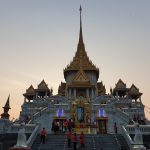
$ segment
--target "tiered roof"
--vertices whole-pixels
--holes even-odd
[[[73,61],[71,61],[71,62],[64,70],[64,75],[66,78],[66,73],[72,71],[78,71],[82,66],[83,70],[91,71],[95,71],[97,74],[97,79],[99,76],[99,70],[92,62],[87,55],[87,51],[86,53],[84,43],[83,41],[82,28],[81,10],[82,10],[80,6],[80,28],[79,37],[79,41],[78,45],[77,50],[73,59]]]
[[[129,89],[128,95],[132,98],[135,99],[139,98],[142,94],[143,93],[139,92],[139,90],[133,83]]]
[[[44,80],[42,80],[40,84],[38,86],[39,91],[41,88],[42,90],[47,89],[49,90],[48,86]]]

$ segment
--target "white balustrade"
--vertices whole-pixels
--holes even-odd
[[[150,134],[150,125],[140,125],[140,130],[142,134]],[[128,125],[125,127],[128,133],[131,134],[135,134],[135,125]]]

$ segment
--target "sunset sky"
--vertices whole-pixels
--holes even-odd
[[[2,107],[4,106],[8,96],[10,93],[10,104],[11,108],[10,112],[11,118],[18,117],[24,99],[22,95],[31,84],[36,88],[39,83],[44,79],[47,83],[49,87],[54,89],[54,94],[57,94],[58,87],[61,81],[64,81],[63,70],[71,61],[77,48],[79,32],[79,6],[82,5],[83,35],[85,45],[88,56],[96,66],[100,68],[100,74],[99,81],[102,80],[106,87],[108,94],[110,91],[110,87],[114,87],[120,77],[126,83],[129,88],[133,82],[138,87],[143,94],[142,99],[143,103],[147,106],[150,107],[150,41],[150,0],[26,0],[22,1],[18,0],[1,0],[0,3],[0,115],[2,112]],[[150,114],[147,113],[147,116],[150,120]]]

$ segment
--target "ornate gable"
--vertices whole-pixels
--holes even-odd
[[[135,94],[139,93],[139,90],[133,83],[129,90],[131,92],[129,93],[134,93]]]
[[[35,91],[35,90],[32,85],[26,90],[26,93],[34,93]]]
[[[81,69],[80,69],[75,76],[73,80],[73,82],[90,82],[90,81],[88,77],[85,72]]]
[[[126,88],[126,85],[120,78],[116,85],[116,88],[120,88],[118,89],[122,88]]]
[[[38,85],[38,89],[48,89],[48,86],[44,80],[42,80],[42,82]]]

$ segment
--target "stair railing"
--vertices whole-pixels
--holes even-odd
[[[129,134],[124,126],[121,126],[122,131],[122,135],[123,135],[127,143],[131,150],[133,148],[134,144],[134,143]]]
[[[129,115],[118,108],[114,109],[116,110],[116,114],[127,124],[129,123]]]
[[[41,128],[40,124],[37,124],[37,125],[30,136],[26,143],[28,147],[31,147],[37,136],[40,131],[40,126]]]
[[[42,115],[46,112],[47,112],[48,107],[46,107],[44,108],[40,111],[34,114],[31,119],[28,123],[28,124],[32,124],[34,120],[41,116]]]

